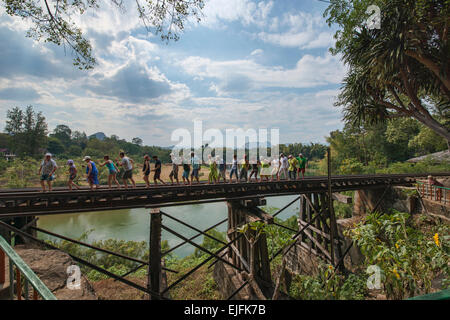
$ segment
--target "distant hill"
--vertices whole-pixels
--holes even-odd
[[[108,137],[102,132],[98,132],[96,133],[91,135],[87,138],[91,138],[94,137],[98,139],[99,140],[103,140]]]

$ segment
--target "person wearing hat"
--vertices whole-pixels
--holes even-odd
[[[300,171],[302,174],[302,179],[304,179],[304,176],[307,165],[307,159],[302,155],[304,154],[300,153],[299,154],[297,158],[298,164],[298,176],[296,177],[300,178]]]
[[[98,173],[98,169],[97,169],[95,164],[91,159],[89,156],[85,156],[83,159],[87,164],[86,170],[87,180],[92,191],[94,190],[94,185],[95,185],[97,190],[99,188]]]
[[[56,163],[52,158],[52,156],[50,153],[46,153],[44,159],[41,163],[39,171],[40,178],[40,182],[44,193],[46,189],[44,181],[47,181],[48,189],[50,191],[52,191],[52,182],[54,179],[53,173],[54,174],[58,167]]]
[[[72,186],[73,186],[77,189],[81,189],[80,188],[76,183],[75,185],[74,181],[77,175],[77,170],[73,160],[69,159],[67,162],[67,164],[69,167],[69,176],[68,185],[70,190],[72,190]]]

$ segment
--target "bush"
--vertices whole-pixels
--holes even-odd
[[[361,251],[366,258],[366,265],[377,265],[382,270],[384,290],[388,298],[401,299],[406,297],[430,292],[432,279],[441,273],[447,280],[450,276],[450,267],[448,263],[450,259],[450,227],[445,225],[435,226],[431,232],[424,233],[412,227],[409,214],[399,212],[394,210],[392,214],[373,213],[366,216],[366,221],[359,224],[349,234],[356,242]],[[448,283],[446,279],[443,284]]]

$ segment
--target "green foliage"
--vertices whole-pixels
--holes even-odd
[[[5,171],[4,176],[8,177],[7,186],[10,188],[24,188],[28,186],[34,181],[29,179],[32,176],[36,177],[35,182],[38,177],[37,175],[39,167],[38,163],[34,159],[28,158],[24,159],[17,159],[9,164]]]
[[[356,125],[383,122],[394,117],[414,118],[450,142],[450,133],[441,113],[435,111],[441,107],[427,105],[426,101],[433,102],[434,96],[448,105],[449,97],[448,66],[449,54],[447,42],[447,28],[450,11],[450,3],[445,0],[414,1],[406,0],[380,0],[376,1],[360,0],[355,1],[343,0],[332,1],[324,14],[329,24],[336,24],[338,29],[335,35],[336,45],[332,52],[342,54],[343,60],[348,67],[348,73],[343,82],[342,90],[335,105],[343,107],[345,122]],[[369,29],[365,22],[368,17],[367,9],[371,5],[377,5],[381,12],[381,28]]]
[[[363,300],[367,292],[366,282],[368,277],[364,274],[351,274],[346,278],[342,275],[334,273],[333,266],[321,263],[319,266],[317,276],[297,275],[293,278],[289,293],[294,298],[302,300]]]
[[[202,237],[204,237],[201,246],[206,249],[212,252],[215,252],[223,246],[223,244],[209,237],[205,236]],[[226,242],[225,232],[220,232],[215,229],[212,229],[205,233],[215,238],[224,242]],[[209,256],[208,254],[201,250],[197,248],[196,247],[194,254],[195,257],[200,257],[205,255]]]
[[[30,104],[24,111],[17,107],[15,107],[7,111],[7,117],[5,131],[10,137],[9,142],[9,149],[19,156],[29,156],[34,157],[39,154],[39,148],[46,145],[47,136],[47,124],[44,117],[41,112],[35,112]]]
[[[442,274],[447,280],[450,276],[450,267],[448,263],[450,256],[450,228],[445,225],[437,226],[429,233],[424,233],[412,227],[409,214],[395,211],[393,214],[372,213],[367,216],[366,221],[361,223],[353,230],[349,234],[356,242],[361,251],[366,258],[366,265],[376,265],[381,268],[384,278],[382,282],[388,298],[400,299],[429,292],[431,287],[431,281],[436,275]]]
[[[84,13],[90,9],[96,11],[107,4],[97,0],[86,0],[66,1],[48,0],[44,2],[29,0],[3,0],[2,4],[5,8],[7,14],[25,19],[29,24],[30,28],[26,35],[38,41],[49,42],[72,49],[73,57],[73,64],[80,69],[92,69],[96,63],[89,40],[84,37],[82,30],[76,23]],[[171,39],[178,40],[179,33],[183,31],[185,21],[190,18],[200,21],[201,10],[204,6],[204,0],[180,1],[165,0],[159,1],[147,1],[137,0],[137,14],[149,31],[154,30],[156,34],[160,34],[162,39],[167,41]],[[125,1],[113,1],[107,2],[123,13],[126,9]],[[103,10],[108,9],[104,6]]]

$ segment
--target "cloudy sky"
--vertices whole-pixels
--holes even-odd
[[[145,144],[167,146],[175,144],[171,139],[172,131],[181,127],[193,132],[193,120],[202,120],[204,129],[213,128],[221,129],[279,128],[281,143],[303,142],[324,142],[329,132],[342,127],[340,110],[332,106],[346,70],[338,58],[327,52],[332,43],[334,30],[328,27],[322,14],[327,4],[316,0],[298,1],[207,0],[202,22],[189,24],[179,41],[166,44],[157,36],[148,33],[139,20],[133,2],[128,5],[125,13],[107,5],[85,14],[79,22],[91,42],[98,65],[91,71],[78,71],[72,64],[72,54],[61,47],[39,43],[25,37],[27,26],[20,20],[12,18],[0,10],[0,113],[5,120],[6,111],[14,106],[24,107],[30,104],[46,116],[51,131],[58,124],[67,124],[74,130],[85,131],[88,135],[100,131],[108,135],[115,134],[128,140],[134,137],[141,137]],[[5,121],[1,120],[0,131],[4,129]]]

